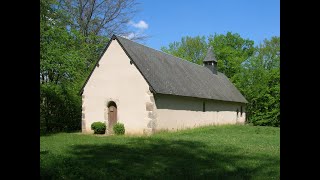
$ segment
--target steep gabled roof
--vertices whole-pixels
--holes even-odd
[[[150,86],[155,93],[174,95],[218,100],[247,103],[246,99],[243,96],[224,74],[219,72],[215,75],[207,68],[168,54],[145,46],[119,36],[113,35],[111,39],[116,39]],[[92,73],[91,73],[81,90],[81,93]],[[110,43],[107,46],[103,54],[104,54]]]

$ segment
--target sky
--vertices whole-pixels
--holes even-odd
[[[136,34],[144,34],[150,37],[140,43],[158,50],[163,46],[167,46],[174,41],[180,41],[183,36],[189,36],[193,37],[198,35],[203,36],[207,36],[216,34],[225,34],[229,31],[233,33],[238,33],[242,37],[246,39],[254,40],[255,45],[262,43],[264,39],[268,39],[273,36],[280,36],[280,0],[135,0],[140,4],[136,7],[140,10],[128,24],[129,28]],[[132,37],[134,34],[128,35]]]

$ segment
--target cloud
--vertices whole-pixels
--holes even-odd
[[[122,37],[133,40],[141,39],[145,37],[146,37],[144,31],[149,28],[149,26],[145,21],[141,20],[137,22],[131,21],[128,22],[128,26],[130,26],[129,30],[131,30],[127,33],[122,35]]]
[[[143,30],[148,29],[149,26],[145,21],[141,20],[137,23],[136,23],[132,21],[129,22],[129,25],[131,25],[136,28]]]
[[[134,38],[136,35],[136,34],[132,32],[126,35],[120,35],[125,38],[130,39]]]

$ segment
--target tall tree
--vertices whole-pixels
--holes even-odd
[[[161,47],[162,51],[184,59],[197,64],[202,65],[202,61],[204,58],[206,54],[207,50],[207,43],[205,37],[206,36],[199,36],[193,37],[185,36],[187,37],[182,37],[180,42],[176,42],[170,43],[168,48],[166,47]]]
[[[233,81],[234,77],[235,74],[239,73],[240,69],[242,63],[250,57],[253,53],[255,49],[254,46],[254,41],[247,39],[242,38],[239,34],[235,33],[228,32],[224,35],[225,34],[220,34],[210,35],[208,39],[210,47],[211,46],[213,46],[216,57],[218,61],[218,70],[223,73]]]
[[[261,44],[257,48],[253,56],[243,63],[242,66],[241,72],[236,75],[235,78],[236,85],[240,90],[246,97],[248,101],[247,110],[247,115],[248,121],[254,124],[259,125],[280,126],[280,37],[273,37],[269,40],[266,40]]]
[[[68,130],[72,130],[79,129],[79,126],[81,118],[80,114],[81,106],[81,99],[75,95],[77,91],[78,93],[79,85],[87,71],[86,60],[87,57],[90,52],[83,42],[84,37],[79,32],[72,30],[69,31],[65,28],[61,19],[65,16],[54,7],[58,4],[55,0],[41,0],[40,3],[40,125],[41,129],[47,132],[51,131]]]
[[[63,25],[60,18],[65,15],[58,11],[54,7],[57,1],[53,0],[48,1],[42,0],[41,3],[41,7],[40,18],[41,16],[40,27],[40,80],[41,84],[47,83],[60,84],[66,81],[69,83],[73,82],[77,79],[82,79],[81,75],[86,71],[86,60],[90,54],[91,51],[84,42],[84,36],[76,30],[72,30],[68,31]]]
[[[136,7],[137,3],[133,0],[60,0],[58,8],[68,14],[69,20],[66,24],[72,28],[79,30],[86,38],[90,35],[96,35],[108,37],[115,33],[117,34],[124,35],[128,34],[127,28],[127,24],[137,11]]]

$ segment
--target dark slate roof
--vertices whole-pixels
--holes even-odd
[[[211,62],[212,61],[217,62],[217,61],[214,54],[213,49],[210,45],[210,47],[208,49],[206,56],[203,61],[204,62]]]
[[[113,35],[112,39],[117,39],[120,44],[126,53],[143,76],[149,85],[155,93],[193,97],[236,102],[247,103],[246,99],[243,96],[224,74],[219,72],[215,75],[207,68],[168,54],[145,46],[119,36]],[[108,47],[109,43],[106,48]]]

